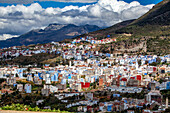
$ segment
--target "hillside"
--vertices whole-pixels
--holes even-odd
[[[170,23],[170,16],[169,18],[170,14],[170,6],[169,8],[170,4],[170,0],[163,0],[163,1],[157,4],[148,12],[139,18],[140,19],[135,20],[132,24],[140,24],[140,25],[144,24],[159,25],[169,25]]]
[[[117,37],[117,42],[116,42],[109,44],[103,45],[99,48],[95,49],[103,52],[107,52],[115,54],[121,54],[125,53],[132,54],[156,54],[161,55],[166,54],[170,54],[170,49],[169,51],[170,45],[170,0],[163,0],[163,1],[157,4],[148,12],[139,18],[135,20],[132,20],[119,23],[111,27],[97,31],[86,34],[84,35],[88,35],[92,36],[100,38],[98,39],[105,38],[109,35],[113,38]]]
[[[58,57],[58,55],[53,54],[41,53],[39,54],[35,54],[31,56],[20,56],[16,58],[11,60],[1,61],[0,60],[0,65],[8,65],[6,64],[13,65],[27,65],[32,64],[30,65],[37,64],[38,68],[39,67],[41,66],[43,61],[50,59],[53,59]]]
[[[154,6],[150,11],[138,19],[133,22],[128,26],[115,31],[117,34],[128,33],[132,34],[134,36],[166,36],[170,36],[170,29],[170,0],[163,0],[163,1]]]
[[[138,19],[134,21],[129,25],[126,27],[120,29],[115,32],[117,34],[122,34],[126,33],[128,34],[132,34],[132,37],[130,38],[134,38],[145,37],[146,49],[146,53],[149,54],[156,54],[161,55],[166,54],[170,54],[170,49],[169,51],[170,45],[170,0],[163,0],[163,1],[157,4],[147,13]],[[133,43],[132,45],[134,45]]]
[[[100,30],[86,34],[80,36],[83,36],[88,35],[98,37],[106,37],[108,34],[114,37],[115,36],[119,37],[119,39],[122,35],[120,34],[130,34],[133,36],[131,37],[149,36],[155,36],[153,37],[159,36],[157,37],[162,36],[169,37],[170,35],[170,0],[163,0],[163,1],[157,4],[148,12],[139,18],[135,20],[130,20],[122,22],[121,22],[110,27],[105,29]]]
[[[116,36],[115,31],[119,29],[123,28],[127,26],[135,20],[133,19],[134,20],[129,20],[118,23],[110,27],[103,29],[92,32],[85,34],[75,37],[76,38],[82,37],[85,36],[91,36],[96,37],[100,39],[107,37],[107,35],[109,35],[113,37],[114,36]]]
[[[71,42],[70,41],[70,39],[74,38],[78,38],[86,36],[92,36],[99,39],[106,38],[109,34],[111,38],[117,38],[117,42],[116,42],[109,44],[103,45],[100,47],[95,49],[102,52],[107,52],[117,54],[127,53],[134,54],[157,54],[161,55],[166,54],[170,54],[170,49],[169,51],[170,45],[170,0],[163,0],[163,1],[157,4],[148,12],[139,18],[135,20],[130,20],[119,23],[108,28],[103,29],[99,30],[100,28],[96,26],[88,25],[82,26],[78,26],[70,24],[69,25],[51,24],[47,27],[44,29],[33,30],[19,37],[6,40],[7,41],[0,41],[0,47],[7,47],[15,45],[25,45],[41,43],[47,43],[53,41]]]
[[[101,29],[98,26],[92,25],[77,26],[72,24],[65,25],[59,24],[50,24],[49,26],[44,29],[39,29],[33,30],[29,32],[18,37],[13,38],[2,41],[0,41],[0,47],[5,47],[16,46],[27,45],[41,43],[39,44],[48,43],[54,41],[61,41],[65,39],[70,39],[79,35],[94,31]]]

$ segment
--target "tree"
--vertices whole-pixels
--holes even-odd
[[[17,73],[16,72],[16,77],[19,77]]]
[[[149,105],[148,103],[147,108],[150,109],[150,104]]]
[[[104,92],[104,96],[107,96],[107,92]]]
[[[144,109],[146,109],[146,105],[144,103],[143,108]]]
[[[157,63],[155,62],[153,62],[149,65],[153,66],[157,66]]]
[[[152,110],[158,110],[159,108],[159,106],[157,105],[155,105]]]
[[[111,98],[112,101],[113,97],[113,95],[112,93],[110,98]]]
[[[29,73],[31,71],[30,67],[28,67],[27,70]]]
[[[141,60],[138,60],[138,63],[141,67]]]
[[[157,57],[156,61],[159,65],[161,63],[161,59],[158,57]]]
[[[148,61],[145,61],[145,64],[148,64]]]
[[[160,79],[159,82],[160,84],[165,81],[162,79]]]

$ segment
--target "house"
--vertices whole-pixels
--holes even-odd
[[[17,90],[21,92],[23,91],[23,84],[17,84]]]
[[[121,79],[120,77],[120,86],[126,86],[127,84],[127,78],[122,77]]]
[[[93,93],[89,93],[85,94],[86,101],[87,100],[93,100]]]
[[[146,88],[147,86],[149,83],[150,81],[151,83],[151,79],[148,75],[146,76],[145,77],[141,82],[141,85],[145,86]]]
[[[77,112],[78,110],[79,112],[83,110],[83,108],[84,107],[80,106],[77,108]]]
[[[108,104],[107,107],[107,111],[110,112],[112,111],[112,108],[113,104]]]
[[[120,94],[113,94],[113,97],[118,98],[116,97],[120,97]]]
[[[17,73],[19,77],[19,78],[23,78],[23,70],[25,69],[17,69]]]
[[[164,74],[165,74],[165,67],[160,67],[159,69],[159,73]]]
[[[70,83],[70,88],[73,90],[80,92],[82,89],[81,84],[79,83],[74,84],[76,83]]]
[[[84,82],[86,83],[81,82],[81,87],[84,88],[89,88],[90,87],[90,83],[88,82]]]
[[[27,93],[31,93],[31,88],[32,88],[31,84],[25,84],[25,88],[24,88],[26,92]]]
[[[8,86],[9,85],[13,85],[16,84],[16,78],[15,77],[11,77],[6,79],[7,81]]]
[[[120,86],[120,78],[119,80],[120,76],[116,77],[118,78],[113,78],[112,83],[112,85],[115,85]]]
[[[99,109],[100,111],[104,111],[103,107],[104,109],[104,103],[100,102],[99,105]]]
[[[37,101],[36,102],[37,107],[38,106],[42,104],[44,101],[45,100],[39,100]]]
[[[41,94],[44,96],[49,96],[50,92],[50,89],[43,89],[42,87],[41,92]]]
[[[33,81],[33,78],[31,74],[28,74],[27,77],[27,81]]]
[[[156,89],[159,89],[160,85],[160,83],[156,81],[152,81],[148,84],[148,88],[154,87],[153,88],[153,90],[155,86]]]
[[[38,77],[40,76],[34,76],[34,84],[39,85],[43,84],[42,83],[42,80]]]
[[[51,81],[53,82],[57,82],[58,80],[58,73],[55,73],[55,74],[51,76]]]
[[[160,90],[170,90],[170,81],[166,81],[168,82],[164,82],[159,86],[160,88]]]
[[[54,86],[51,85],[50,90],[51,94],[52,93],[58,92],[58,87]]]
[[[63,84],[57,84],[58,90],[65,90],[66,88],[66,84],[61,85]]]
[[[135,79],[130,78],[127,83],[127,86],[136,87],[139,85],[139,81]]]
[[[127,110],[127,113],[135,113],[134,110]]]
[[[0,69],[0,78],[4,78],[3,73],[2,69],[1,71]]]
[[[103,87],[103,78],[99,78],[99,86],[102,87]]]
[[[44,88],[43,86],[44,89],[49,89],[50,91],[51,85],[49,84],[44,84]]]
[[[83,107],[83,111],[86,112],[87,112],[87,107],[85,107],[87,106]]]
[[[160,106],[160,105],[157,101],[153,101],[155,102],[150,103],[150,109],[152,109],[156,106]]]
[[[148,103],[152,103],[154,101],[158,102],[160,105],[162,102],[162,97],[163,99],[162,95],[161,95],[159,90],[155,90],[155,85],[153,82],[151,85],[151,90],[145,97],[145,101]]]

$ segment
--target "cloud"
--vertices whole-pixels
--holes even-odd
[[[99,0],[97,3],[80,7],[76,6],[67,6],[63,8],[54,8],[50,7],[45,9],[41,7],[38,3],[34,3],[29,6],[19,5],[13,6],[15,5],[4,7],[0,7],[0,35],[4,34],[19,35],[27,32],[33,29],[41,28],[46,26],[50,24],[51,23],[70,24],[81,25],[85,24],[96,25],[101,27],[112,26],[112,25],[122,21],[139,18],[141,16],[151,9],[153,5],[154,4],[145,6],[139,4],[141,3],[134,1],[136,2],[127,3],[122,1],[112,0]]]
[[[42,2],[40,1],[48,1],[61,2],[71,2],[84,3],[93,3],[98,1],[96,0],[0,0],[0,3],[9,3],[14,4],[12,3],[23,4],[28,4],[38,1]]]
[[[0,40],[4,40],[14,37],[18,37],[20,35],[14,35],[6,34],[2,34],[4,35],[0,35]]]

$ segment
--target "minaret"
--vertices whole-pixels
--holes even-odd
[[[103,69],[101,69],[101,75],[103,75]]]
[[[168,107],[168,97],[166,97],[166,110]]]
[[[137,71],[139,67],[138,62],[137,60],[136,62],[136,69]]]
[[[69,62],[69,67],[73,66],[72,65],[72,62],[70,60]]]

